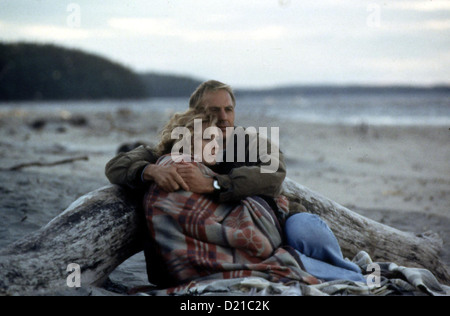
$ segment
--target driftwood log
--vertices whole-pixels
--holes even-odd
[[[142,242],[143,222],[139,198],[127,190],[112,185],[97,190],[79,198],[63,212],[40,230],[14,243],[0,251],[0,295],[32,294],[51,289],[67,288],[67,279],[70,273],[66,270],[69,264],[76,263],[81,267],[81,286],[99,286],[117,266],[143,248]],[[327,222],[339,241],[345,256],[352,258],[359,250],[366,250],[375,261],[388,261],[410,267],[422,267],[429,270],[444,284],[449,284],[450,277],[446,267],[439,259],[439,252],[443,243],[431,235],[416,235],[398,230],[363,217],[332,201],[286,178],[284,185],[284,193],[290,200],[293,208],[300,204],[305,206],[308,211],[319,215]]]
[[[83,157],[79,157],[69,158],[52,162],[47,162],[37,161],[25,163],[18,164],[8,168],[0,168],[0,170],[16,171],[27,167],[49,167],[64,164],[70,163],[81,160],[89,160],[88,156],[81,156]]]
[[[287,178],[284,184],[284,194],[288,197],[292,208],[299,204],[305,207],[307,211],[318,215],[328,224],[338,240],[345,257],[352,258],[361,250],[366,251],[375,262],[394,262],[400,266],[423,268],[430,270],[440,282],[446,285],[450,283],[450,274],[447,266],[440,260],[440,253],[443,246],[443,242],[438,235],[432,232],[417,234],[402,231],[380,223],[358,214],[327,198]]]
[[[48,290],[68,289],[67,280],[71,273],[66,270],[69,264],[74,263],[80,266],[81,286],[100,286],[117,266],[143,248],[140,237],[142,221],[139,216],[138,198],[131,193],[117,186],[111,185],[86,194],[75,201],[63,212],[39,230],[8,246],[0,251],[0,295],[41,294]]]

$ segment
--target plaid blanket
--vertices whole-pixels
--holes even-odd
[[[159,189],[156,185],[152,185],[144,197],[144,207],[148,226],[151,236],[166,264],[170,274],[180,285],[187,284],[192,280],[229,279],[248,277],[260,277],[272,282],[280,282],[299,281],[309,285],[319,283],[316,278],[305,272],[297,255],[292,249],[282,247],[283,234],[277,215],[286,216],[288,212],[288,200],[281,196],[276,200],[280,214],[276,214],[263,198],[255,196],[246,198],[239,203],[218,204],[209,196],[183,191],[168,193]],[[167,165],[175,163],[170,156],[162,156],[156,164]],[[205,175],[210,177],[215,174],[203,164],[196,164]]]
[[[169,294],[174,295],[223,295],[223,293],[234,296],[248,295],[257,296],[345,296],[427,296],[450,296],[450,287],[439,283],[430,271],[423,269],[404,267],[391,262],[378,262],[380,269],[380,280],[379,284],[369,286],[367,282],[359,282],[343,280],[328,281],[323,283],[310,285],[296,281],[291,282],[287,284],[271,282],[257,277],[250,277],[222,280],[216,280],[194,281],[176,289],[152,290],[139,295],[147,295],[164,296]],[[371,271],[368,266],[374,263],[368,253],[361,251],[351,260],[356,264],[366,273],[369,280]]]

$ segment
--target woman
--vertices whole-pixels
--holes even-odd
[[[310,284],[319,283],[316,278],[305,272],[295,251],[283,248],[283,235],[279,219],[288,215],[287,201],[283,196],[277,199],[279,208],[278,215],[260,196],[248,197],[236,203],[217,203],[211,194],[199,194],[182,190],[174,192],[166,192],[153,183],[144,198],[144,207],[150,234],[159,254],[163,258],[165,267],[173,281],[170,285],[185,284],[193,280],[206,279],[221,279],[257,276],[273,281],[300,281]],[[184,152],[170,153],[178,141],[168,137],[176,127],[186,127],[193,136],[195,119],[202,119],[202,131],[214,125],[213,118],[189,109],[186,113],[175,115],[164,128],[158,149],[162,155],[157,164],[163,165],[189,163],[196,164],[206,177],[213,177],[214,173],[207,165],[214,165],[214,159],[206,159],[192,156],[193,139],[191,139],[191,148],[183,147]],[[213,158],[218,154],[213,148],[208,154],[208,145],[215,139],[202,139],[202,152]]]
[[[274,211],[263,198],[249,196],[238,203],[217,204],[212,195],[198,194],[181,190],[176,192],[168,193],[152,184],[143,200],[150,233],[159,253],[163,258],[168,271],[173,280],[173,285],[185,283],[194,279],[223,278],[233,278],[249,276],[258,276],[274,281],[287,281],[296,280],[311,284],[319,282],[316,278],[324,280],[345,279],[364,282],[364,278],[356,265],[343,259],[338,243],[326,224],[317,216],[306,213],[293,215],[285,222],[288,212],[288,201],[282,196],[277,199],[278,211]],[[157,163],[161,165],[192,163],[196,165],[206,177],[213,177],[214,173],[208,166],[214,165],[218,146],[213,145],[216,139],[201,138],[202,157],[194,157],[194,120],[202,120],[202,133],[215,124],[214,118],[191,109],[184,113],[175,115],[164,128],[158,149],[161,156]],[[178,142],[172,138],[172,131],[181,127],[185,128],[191,138],[184,146],[175,146]],[[293,248],[284,248],[282,226],[285,226],[287,244]],[[178,149],[173,152],[174,146]],[[181,147],[183,152],[178,152]]]

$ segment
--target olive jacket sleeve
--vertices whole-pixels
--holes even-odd
[[[120,153],[107,163],[105,169],[105,175],[111,183],[124,186],[131,188],[142,188],[147,184],[143,182],[141,176],[144,169],[147,165],[156,163],[158,157],[150,146],[140,146],[135,149],[124,153]]]

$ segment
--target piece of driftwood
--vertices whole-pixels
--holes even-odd
[[[361,250],[366,251],[374,261],[383,262],[394,262],[401,266],[424,268],[430,270],[441,283],[450,284],[450,275],[448,269],[441,261],[439,255],[444,242],[435,233],[429,232],[421,234],[414,234],[410,232],[405,232],[364,217],[321,195],[287,178],[284,184],[284,194],[289,198],[292,209],[297,205],[303,205],[307,211],[318,215],[328,224],[338,240],[344,255],[351,259]]]
[[[142,222],[139,218],[138,198],[131,193],[117,186],[111,185],[86,194],[75,201],[63,212],[41,229],[8,246],[0,251],[0,294],[11,295],[42,292],[47,290],[68,289],[67,278],[71,279],[71,271],[67,271],[68,265],[74,263],[80,265],[81,287],[101,285],[111,272],[121,263],[139,251],[143,248],[140,235]]]
[[[64,159],[52,162],[48,162],[36,161],[25,163],[18,164],[8,168],[3,168],[0,170],[16,171],[22,169],[26,167],[48,167],[53,166],[70,163],[77,161],[83,160],[87,160],[90,158],[86,156],[80,156],[82,157],[77,157]]]
[[[40,230],[14,243],[0,251],[0,294],[8,295],[38,292],[46,289],[67,288],[67,280],[70,274],[67,270],[68,264],[75,263],[81,267],[81,286],[99,286],[117,266],[128,258],[143,249],[142,236],[144,222],[140,208],[140,199],[125,189],[111,185],[92,192],[80,198],[54,219]],[[310,212],[320,215],[329,225],[334,232],[341,245],[344,255],[351,257],[361,250],[367,251],[374,260],[395,262],[399,265],[428,268],[443,284],[449,284],[449,275],[446,267],[439,261],[439,250],[442,244],[438,239],[427,235],[418,236],[411,233],[406,233],[363,217],[328,199],[286,178],[284,185],[284,193],[290,200],[294,209],[301,204]]]

